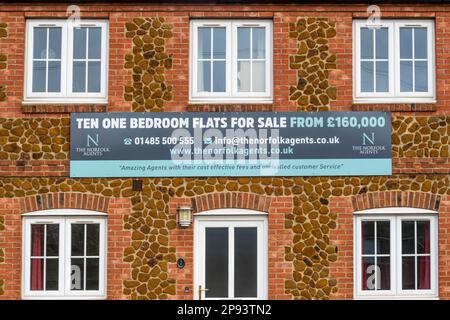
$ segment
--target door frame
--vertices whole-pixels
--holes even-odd
[[[267,213],[248,209],[216,209],[201,212],[194,215],[194,279],[193,296],[195,300],[199,300],[198,291],[198,286],[201,284],[203,288],[205,287],[204,280],[204,255],[204,235],[199,232],[204,229],[204,225],[210,223],[219,227],[222,221],[224,227],[228,227],[230,222],[245,222],[245,224],[254,222],[256,227],[262,227],[262,239],[258,240],[258,252],[261,252],[262,256],[261,258],[262,266],[257,266],[261,274],[258,273],[258,296],[253,299],[262,300],[268,300],[268,222]],[[202,298],[206,300],[221,300],[226,298]],[[227,298],[229,299],[243,299],[245,298]],[[203,277],[200,276],[203,271]]]

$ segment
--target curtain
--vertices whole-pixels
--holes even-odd
[[[31,260],[31,290],[43,290],[43,266],[44,258],[35,258]],[[31,256],[43,256],[43,247],[44,225],[31,225]]]
[[[430,255],[426,256],[418,256],[418,289],[430,289]],[[425,253],[430,253],[430,224],[428,221],[423,229],[424,248],[423,251]]]

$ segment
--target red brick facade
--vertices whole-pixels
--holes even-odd
[[[53,104],[34,105],[24,104],[25,20],[35,18],[67,18],[66,5],[6,4],[0,8],[0,23],[6,24],[7,35],[0,38],[0,55],[6,55],[6,68],[0,70],[0,86],[4,86],[6,97],[0,100],[0,126],[8,122],[59,119],[60,135],[65,137],[60,158],[39,156],[53,151],[24,151],[25,142],[9,133],[11,127],[4,126],[6,134],[0,133],[0,144],[19,144],[19,151],[0,153],[0,299],[20,299],[22,278],[22,227],[21,214],[34,211],[61,208],[75,208],[108,213],[107,297],[111,299],[166,298],[171,299],[191,299],[193,295],[193,228],[173,227],[178,206],[190,205],[195,213],[222,208],[250,209],[267,213],[269,229],[268,294],[269,299],[317,298],[352,299],[354,287],[353,212],[364,209],[397,206],[438,210],[439,242],[439,298],[450,299],[450,161],[448,155],[450,140],[450,90],[449,81],[450,59],[450,5],[381,5],[382,18],[426,18],[435,20],[436,82],[437,102],[424,104],[353,104],[353,51],[352,22],[354,18],[367,18],[366,5],[297,4],[293,5],[235,5],[143,4],[81,5],[81,17],[108,19],[109,25],[108,104]],[[163,112],[275,111],[299,111],[297,102],[290,99],[290,87],[297,84],[297,70],[290,67],[290,56],[296,55],[298,41],[290,36],[289,23],[296,23],[299,18],[324,18],[335,25],[336,35],[329,38],[329,53],[336,56],[336,68],[329,70],[329,87],[336,87],[336,98],[329,103],[329,111],[391,111],[394,119],[408,126],[409,133],[400,128],[393,132],[393,177],[381,177],[341,178],[319,177],[269,178],[268,182],[261,178],[245,181],[223,178],[210,184],[204,179],[185,179],[180,184],[152,178],[144,184],[150,194],[162,193],[161,198],[155,198],[155,205],[165,218],[151,216],[153,227],[157,219],[165,220],[161,235],[168,238],[168,243],[148,259],[131,235],[147,223],[146,217],[137,215],[148,203],[140,204],[140,195],[131,188],[131,179],[111,180],[103,179],[87,182],[69,178],[69,156],[64,147],[70,140],[67,123],[70,112],[133,112],[133,103],[126,98],[125,87],[133,85],[132,70],[125,68],[125,56],[133,51],[133,42],[126,34],[126,24],[138,17],[163,17],[172,27],[173,36],[166,40],[165,50],[172,59],[172,67],[164,71],[165,82],[172,87],[172,99],[165,102]],[[273,20],[273,104],[193,104],[189,100],[189,21],[194,18],[246,19],[252,18]],[[135,283],[143,271],[136,258],[157,260],[162,274],[158,279],[160,286],[149,294]],[[303,243],[310,239],[325,244],[320,253],[327,251],[326,261],[332,261],[326,267],[303,266],[306,255]],[[403,135],[418,133],[420,128],[411,128],[411,122],[431,123],[431,129],[440,132],[439,142],[413,141],[410,148],[402,139]],[[186,267],[178,270],[173,256],[185,258]],[[310,235],[310,228],[322,232],[320,236]],[[190,184],[196,183],[199,188],[198,194]],[[158,254],[165,257],[158,261]]]

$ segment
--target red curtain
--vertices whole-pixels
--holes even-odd
[[[44,260],[40,258],[31,259],[31,290],[43,290],[43,264]],[[45,225],[32,225],[31,231],[32,235],[31,246],[31,256],[43,256],[43,238],[44,234],[43,230]]]
[[[418,289],[430,289],[430,256],[418,256]],[[428,222],[423,229],[424,247],[424,253],[430,253],[430,225]]]

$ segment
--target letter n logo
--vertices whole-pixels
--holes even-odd
[[[93,137],[92,136],[88,134],[87,137],[87,147],[91,147],[91,143],[92,144],[98,147],[98,134],[94,134],[96,135]]]
[[[375,141],[375,136],[373,131],[370,135],[371,136],[367,135],[369,134],[363,133],[363,145],[366,145],[366,141],[367,141],[372,145],[374,145]]]

